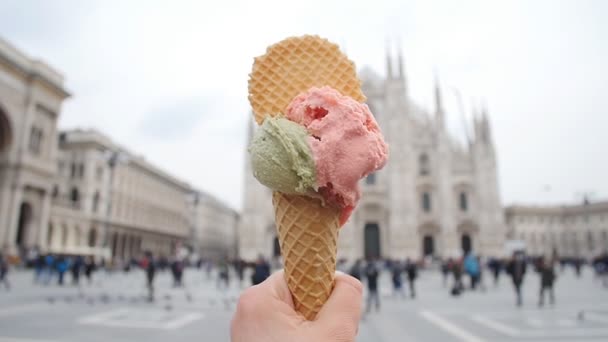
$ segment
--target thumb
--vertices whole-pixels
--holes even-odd
[[[334,288],[328,300],[324,305],[318,315],[316,321],[320,323],[325,329],[329,329],[328,333],[333,334],[337,341],[341,338],[350,336],[354,337],[357,332],[361,314],[361,309],[363,292],[361,282],[353,277],[340,272],[336,272],[335,283]]]

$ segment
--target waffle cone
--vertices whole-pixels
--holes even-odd
[[[306,35],[301,37],[291,37],[269,47],[265,55],[255,58],[249,81],[249,98],[257,123],[261,124],[266,116],[272,116],[284,114],[286,108],[293,98],[312,87],[329,86],[339,91],[342,95],[349,96],[360,102],[364,102],[366,99],[360,88],[361,83],[357,76],[354,63],[348,59],[346,55],[342,53],[337,45],[317,36]]]
[[[274,192],[273,196],[276,224],[285,270],[285,276],[294,302],[295,310],[309,320],[313,320],[329,297],[333,288],[336,263],[338,232],[340,227],[339,222],[339,210],[331,207],[323,207],[320,200],[309,197]]]

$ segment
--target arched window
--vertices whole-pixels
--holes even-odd
[[[89,232],[88,241],[88,246],[91,247],[95,247],[97,240],[97,230],[94,226]]]
[[[587,239],[588,247],[589,251],[593,251],[595,246],[594,245],[594,240],[593,233],[590,231],[588,231],[587,234]]]
[[[431,211],[431,197],[429,192],[424,192],[422,195],[422,207],[423,211],[428,213],[429,212]]]
[[[77,166],[75,162],[72,162],[70,166],[70,178],[75,178],[77,174]]]
[[[12,137],[11,126],[7,116],[0,106],[0,153],[6,150],[11,143]]]
[[[77,205],[80,199],[79,196],[79,192],[77,188],[75,187],[73,187],[70,194],[70,199],[74,205]]]
[[[432,256],[434,253],[434,240],[433,236],[429,235],[425,235],[423,238],[423,256]]]
[[[49,223],[48,227],[47,236],[47,246],[51,246],[52,240],[53,242],[53,237],[54,231],[52,223]]]
[[[430,170],[429,159],[428,155],[425,153],[424,153],[419,156],[419,174],[422,175],[426,175],[430,174]]]
[[[468,200],[466,192],[462,191],[464,192],[460,192],[459,197],[459,204],[460,210],[466,212],[468,209]]]

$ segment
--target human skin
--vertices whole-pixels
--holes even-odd
[[[336,272],[334,289],[315,320],[309,321],[295,311],[293,301],[284,277],[284,271],[279,271],[270,276],[267,280],[260,284],[249,288],[240,296],[235,314],[231,323],[231,342],[262,342],[287,341],[302,342],[307,341],[330,342],[348,342],[355,341],[361,314],[362,292],[362,284],[356,279],[340,272]]]

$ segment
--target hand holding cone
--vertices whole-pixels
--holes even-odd
[[[328,101],[334,105],[340,101],[335,98],[340,97],[357,104],[348,106],[354,108],[355,121],[360,121],[361,128],[366,134],[379,136],[377,146],[360,139],[359,144],[363,146],[355,155],[361,157],[366,164],[356,177],[353,192],[348,198],[356,203],[359,193],[356,180],[385,165],[388,149],[368,107],[359,103],[365,100],[354,65],[339,49],[337,45],[317,36],[290,37],[269,47],[266,54],[255,59],[249,82],[249,98],[257,124],[262,124],[267,117],[286,116],[287,107],[299,95],[313,89],[320,93],[328,89],[332,96]],[[336,265],[338,232],[355,205],[346,206],[343,201],[345,197],[329,182],[318,186],[304,194],[273,192],[273,203],[278,234],[285,267],[285,276],[297,311],[309,320],[313,320],[329,297],[333,288]],[[290,142],[278,128],[259,139],[263,145],[268,143],[267,139],[282,144],[298,159],[298,154],[307,153],[311,148],[304,149],[299,145]],[[317,103],[314,108],[305,107],[306,115],[313,115],[316,120],[336,123],[336,115],[343,114],[339,111],[330,114],[333,118],[323,119],[328,112]],[[263,154],[271,149],[263,149],[255,155],[262,165],[276,163],[290,157]],[[321,148],[315,139],[320,141],[322,137],[312,135],[309,140],[313,150]],[[317,165],[317,176],[322,173],[325,179],[332,177]],[[318,134],[332,133],[332,127],[321,127]],[[368,149],[367,145],[374,145],[369,159],[362,149]],[[330,165],[331,171],[343,165]],[[299,122],[310,131],[312,126]],[[320,158],[315,154],[315,162],[319,163]],[[345,115],[338,120],[350,120]],[[350,126],[338,123],[339,128]]]

